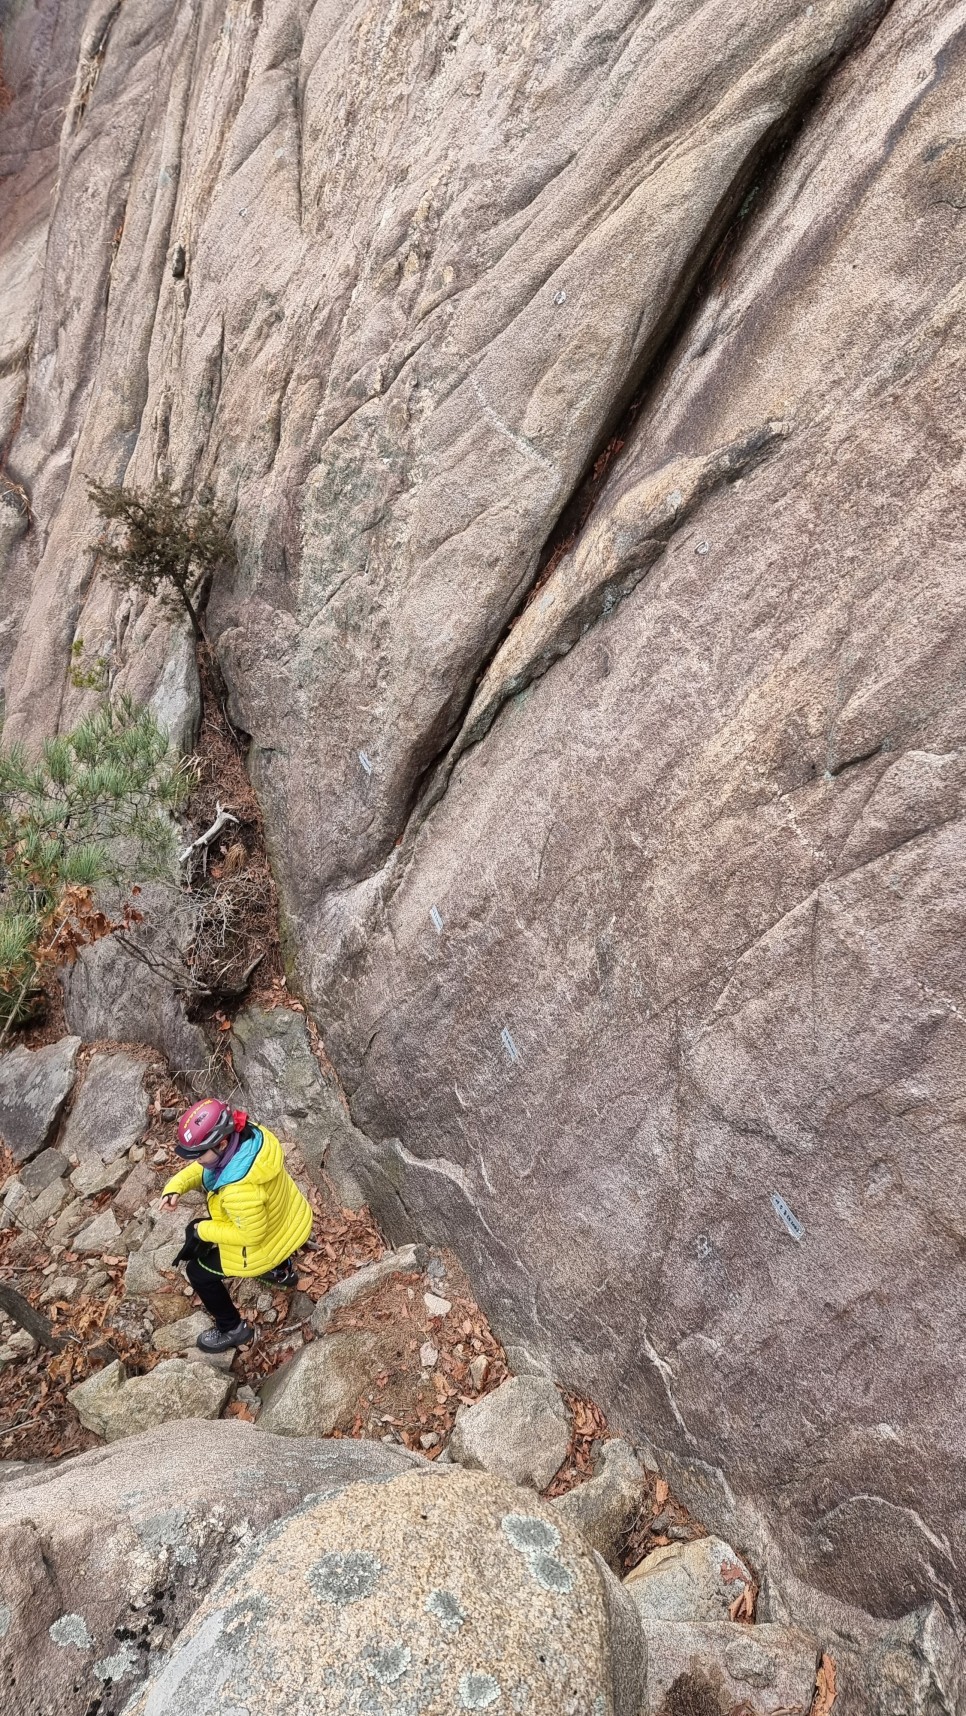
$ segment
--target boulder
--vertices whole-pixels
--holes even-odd
[[[70,1175],[71,1184],[78,1193],[88,1197],[94,1197],[106,1190],[114,1191],[123,1184],[131,1172],[129,1161],[123,1155],[103,1164],[96,1156],[84,1158]]]
[[[387,1253],[380,1259],[359,1269],[352,1275],[338,1282],[318,1300],[311,1317],[312,1326],[321,1333],[326,1330],[336,1312],[364,1297],[395,1273],[416,1273],[424,1267],[428,1253],[426,1247],[419,1245],[409,1245]]]
[[[582,1532],[586,1540],[614,1570],[618,1570],[623,1536],[635,1518],[648,1487],[648,1476],[627,1442],[614,1438],[604,1443],[593,1477],[552,1501],[551,1505]]]
[[[268,1377],[259,1391],[262,1405],[258,1428],[289,1436],[326,1435],[351,1413],[360,1395],[382,1369],[385,1339],[366,1331],[348,1331],[315,1339]]]
[[[183,955],[192,935],[194,902],[169,885],[149,881],[144,885],[138,902],[145,921],[132,927],[128,937],[143,957],[135,958],[111,935],[81,950],[78,960],[61,975],[68,1025],[88,1042],[111,1040],[146,1043],[161,1052],[172,1065],[198,1078],[203,1078],[209,1053],[203,1029],[186,1016],[185,989],[178,984],[191,985]],[[157,663],[157,679],[161,683],[175,664],[174,655],[183,648],[182,640],[173,640],[165,627],[157,627],[155,642],[167,655]]]
[[[156,1329],[153,1338],[153,1344],[156,1349],[168,1353],[176,1353],[195,1349],[198,1337],[212,1326],[212,1320],[203,1310],[187,1316],[182,1315],[178,1320],[166,1322]]]
[[[373,1443],[292,1441],[267,1436],[238,1421],[189,1421],[161,1427],[108,1447],[33,1471],[22,1468],[0,1487],[0,1683],[4,1688],[4,1716],[84,1716],[95,1707],[105,1716],[117,1716],[142,1677],[161,1656],[217,1574],[270,1522],[297,1509],[309,1495],[359,1481],[370,1483],[412,1469],[418,1457]]]
[[[815,1639],[792,1627],[770,1624],[751,1626],[728,1623],[666,1622],[654,1620],[643,1623],[647,1644],[647,1697],[642,1716],[667,1716],[668,1711],[690,1716],[717,1716],[721,1713],[743,1712],[743,1716],[805,1716],[811,1710],[820,1651]]]
[[[34,1211],[33,1204],[19,1178],[15,1175],[6,1182],[0,1204],[0,1229],[14,1225],[23,1228],[35,1229],[39,1222]]]
[[[39,1228],[59,1213],[71,1199],[71,1189],[66,1180],[54,1178],[32,1201],[32,1209],[35,1225]]]
[[[153,1168],[145,1161],[136,1164],[123,1180],[114,1196],[113,1205],[118,1219],[122,1222],[148,1213],[148,1207],[158,1190],[158,1178]]]
[[[633,1598],[642,1618],[663,1622],[711,1622],[728,1620],[731,1605],[754,1580],[750,1569],[727,1543],[713,1534],[687,1543],[674,1543],[654,1549],[626,1577],[625,1588]]]
[[[123,1248],[120,1228],[112,1208],[109,1207],[94,1217],[92,1221],[78,1231],[72,1241],[72,1249],[82,1254],[91,1255],[117,1255]]]
[[[527,1711],[576,1716],[638,1716],[643,1694],[643,1642],[625,1612],[621,1588],[574,1531],[534,1498],[488,1476],[449,1469],[431,1476],[414,1472],[380,1485],[359,1485],[320,1499],[269,1533],[227,1573],[198,1609],[169,1658],[134,1703],[129,1716],[223,1716],[228,1709],[258,1711],[260,1716],[399,1712]]]
[[[144,1375],[130,1377],[120,1360],[112,1363],[69,1391],[67,1396],[85,1427],[112,1443],[173,1420],[192,1418],[217,1418],[233,1391],[233,1380],[202,1364],[179,1358],[166,1359]]]
[[[68,1173],[70,1166],[68,1159],[58,1150],[48,1147],[31,1160],[26,1161],[19,1170],[19,1178],[24,1188],[30,1196],[35,1198],[52,1183]]]
[[[73,1086],[80,1037],[70,1036],[32,1052],[20,1045],[0,1057],[0,1138],[10,1150],[16,1164],[28,1161],[42,1151],[52,1136]]]
[[[173,1285],[172,1280],[163,1271],[169,1269],[176,1249],[169,1245],[152,1251],[143,1247],[130,1253],[126,1267],[123,1294],[126,1299],[145,1298],[171,1294]]]
[[[90,1204],[85,1197],[75,1197],[64,1207],[47,1236],[47,1241],[51,1247],[61,1247],[69,1244],[75,1235],[88,1221],[92,1213]]]
[[[121,1049],[94,1053],[64,1130],[61,1146],[65,1153],[93,1163],[110,1163],[123,1156],[142,1134],[147,1123],[149,1098],[145,1083],[146,1065]]]
[[[468,1468],[485,1470],[510,1482],[541,1490],[548,1485],[565,1458],[570,1444],[570,1418],[558,1391],[546,1378],[512,1377],[477,1402],[459,1409],[447,1450],[452,1460]]]

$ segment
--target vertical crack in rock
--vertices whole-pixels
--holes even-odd
[[[841,49],[816,68],[812,83],[750,150],[691,254],[635,370],[627,375],[588,463],[563,506],[513,610],[485,659],[444,740],[416,778],[394,847],[405,862],[396,866],[391,891],[399,884],[418,832],[444,795],[458,760],[487,734],[505,703],[544,673],[642,581],[674,535],[713,489],[752,468],[789,432],[789,425],[774,421],[757,426],[743,440],[696,457],[669,462],[619,499],[614,509],[618,521],[598,534],[616,538],[624,526],[624,542],[591,540],[595,510],[621,452],[646,406],[661,394],[673,357],[766,204],[792,145],[811,121],[841,65],[868,46],[895,2],[884,0]],[[393,855],[384,851],[367,875],[379,874]],[[553,610],[544,624],[535,609]]]

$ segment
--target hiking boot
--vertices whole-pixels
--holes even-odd
[[[211,1328],[203,1332],[197,1339],[197,1347],[203,1352],[212,1354],[225,1352],[242,1346],[253,1340],[255,1331],[247,1322],[241,1320],[233,1329],[226,1331]]]
[[[297,1287],[298,1277],[290,1259],[284,1263],[258,1277],[259,1280],[276,1289],[292,1290]]]

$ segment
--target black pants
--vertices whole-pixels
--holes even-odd
[[[199,1241],[199,1255],[187,1261],[185,1267],[187,1278],[204,1307],[214,1319],[219,1332],[227,1332],[237,1327],[241,1319],[226,1287],[218,1248],[208,1242]]]

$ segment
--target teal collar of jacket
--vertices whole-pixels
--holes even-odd
[[[248,1174],[263,1143],[263,1134],[259,1128],[253,1126],[247,1129],[238,1147],[224,1167],[204,1168],[203,1173],[203,1187],[206,1192],[211,1192],[242,1179]]]

